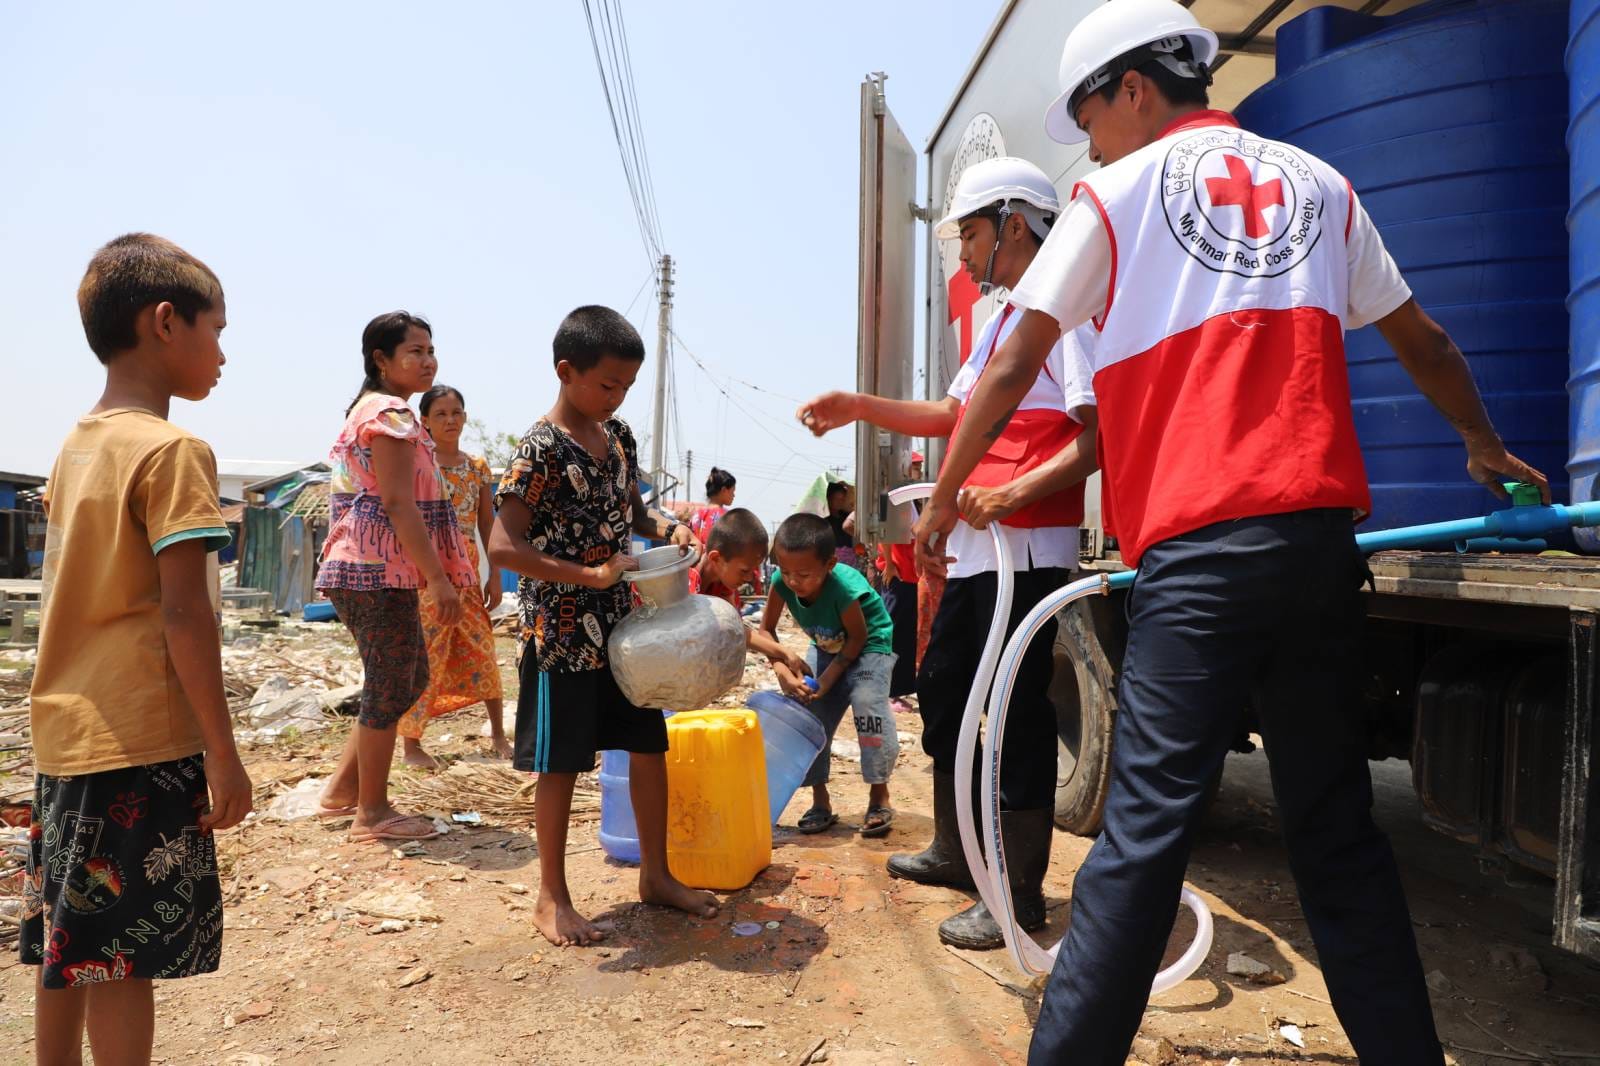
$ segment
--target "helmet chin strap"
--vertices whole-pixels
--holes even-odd
[[[978,287],[981,294],[986,296],[990,294],[995,287],[992,278],[995,263],[1000,246],[1004,228],[1012,213],[1008,204],[1002,204],[998,211],[996,222],[996,239],[988,260],[983,278],[979,283]]]

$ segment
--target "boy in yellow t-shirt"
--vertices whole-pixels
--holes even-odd
[[[207,579],[207,554],[228,543],[219,509],[215,460],[207,444],[166,421],[171,398],[202,400],[219,380],[225,311],[222,287],[212,270],[171,242],[142,233],[113,239],[92,258],[77,295],[88,344],[106,368],[106,386],[97,404],[69,432],[50,477],[40,641],[32,689],[31,720],[37,775],[20,944],[22,962],[40,967],[35,1022],[38,1062],[79,1062],[85,1026],[96,1062],[149,1062],[155,1016],[151,980],[214,971],[221,956],[222,904],[212,832],[241,822],[252,806],[252,786],[236,752],[221,675],[220,650]]]

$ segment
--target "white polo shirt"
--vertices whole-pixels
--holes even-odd
[[[1078,420],[1082,409],[1096,404],[1091,386],[1092,372],[1081,331],[1068,332],[1052,349],[1043,369],[1017,409],[1061,411]],[[1056,567],[1071,569],[1077,566],[1080,538],[1079,527],[1014,528],[1000,524],[1000,528],[1010,550],[1014,570]],[[1011,335],[1022,316],[1022,309],[1014,306],[1008,316],[1002,306],[989,317],[975,341],[972,354],[956,375],[946,394],[964,404],[993,352]],[[949,578],[963,578],[997,570],[998,563],[990,530],[979,530],[959,521],[950,534],[944,554],[956,557],[947,570]]]

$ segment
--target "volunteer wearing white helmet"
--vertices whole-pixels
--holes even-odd
[[[1000,522],[1015,562],[1013,628],[1040,599],[1064,583],[1076,564],[1083,507],[1083,479],[1094,466],[1095,417],[1087,357],[1077,337],[1058,334],[1045,350],[1012,422],[965,478],[963,496],[973,524],[960,524],[941,553],[922,562],[926,570],[949,574],[917,680],[924,749],[934,763],[934,839],[923,852],[890,857],[891,876],[972,889],[955,819],[956,748],[962,714],[993,611],[998,581],[989,521]],[[1057,750],[1055,713],[1048,692],[1052,671],[1053,629],[1032,647],[1021,668],[1005,744],[1000,816],[1020,923],[1030,931],[1047,920],[1042,889],[1051,843]],[[936,227],[937,238],[960,241],[962,264],[983,289],[1014,287],[1033,260],[1060,208],[1053,185],[1037,166],[1016,158],[995,158],[975,164],[962,173],[949,213]],[[1021,312],[1007,303],[991,316],[943,400],[897,401],[857,393],[829,392],[802,406],[797,416],[817,435],[859,419],[912,436],[947,437],[963,421],[966,401],[994,351],[1015,328]],[[940,939],[965,948],[999,948],[1003,934],[980,901],[940,923]]]
[[[917,531],[919,558],[956,524],[959,487],[1007,421],[1061,333],[1091,321],[1106,523],[1138,577],[1132,589],[1104,829],[1075,878],[1072,917],[1037,1020],[1030,1063],[1104,1066],[1124,1063],[1171,929],[1202,795],[1253,701],[1271,765],[1277,807],[1309,928],[1335,1009],[1363,1066],[1439,1064],[1443,1061],[1401,884],[1389,843],[1373,823],[1358,663],[1365,564],[1354,544],[1353,517],[1371,506],[1349,401],[1343,331],[1375,322],[1416,384],[1463,436],[1471,476],[1546,484],[1543,477],[1504,450],[1457,347],[1417,306],[1347,181],[1327,164],[1292,146],[1247,134],[1228,114],[1205,109],[1215,37],[1172,0],[1111,0],[1074,28],[1063,50],[1061,96],[1049,109],[1046,129],[1060,141],[1084,140],[1102,169],[1084,179],[1011,298],[1026,311],[978,384]]]

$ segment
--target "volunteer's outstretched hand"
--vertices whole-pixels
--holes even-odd
[[[857,418],[854,408],[855,394],[837,390],[821,394],[799,408],[796,414],[797,419],[819,438],[831,430],[853,423]]]

